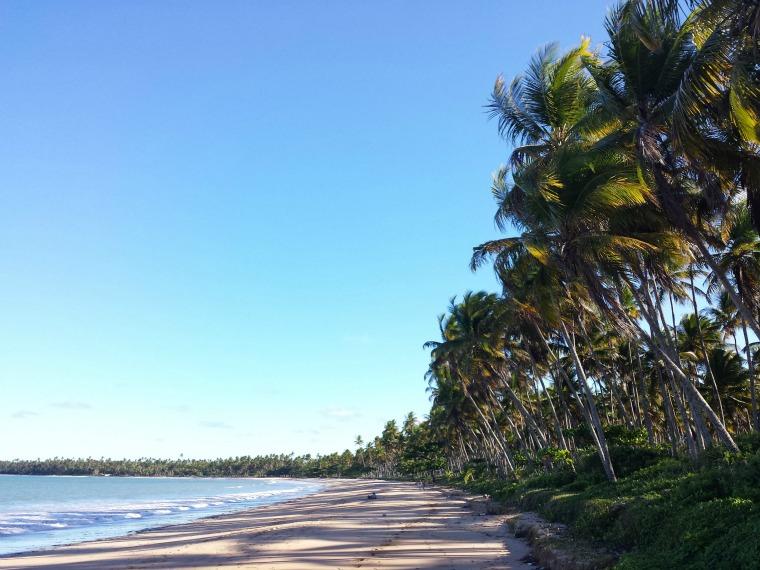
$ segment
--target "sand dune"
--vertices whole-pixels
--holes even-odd
[[[0,558],[0,568],[54,568],[78,570],[206,568],[248,568],[282,570],[341,569],[386,569],[519,570],[531,567],[520,561],[529,551],[525,544],[509,536],[501,516],[481,516],[466,508],[466,501],[460,497],[450,497],[441,491],[417,488],[414,484],[374,481],[340,481],[331,483],[324,491],[307,497],[251,510],[148,531],[124,537],[61,547],[52,550]],[[366,500],[372,490],[378,493],[378,500]]]

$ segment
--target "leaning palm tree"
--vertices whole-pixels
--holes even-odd
[[[546,436],[511,384],[514,379],[508,368],[508,361],[505,353],[504,320],[504,309],[497,296],[483,292],[474,293],[468,292],[459,303],[452,301],[448,317],[443,325],[443,341],[430,341],[425,347],[431,348],[434,360],[442,359],[455,365],[458,369],[466,372],[470,386],[470,391],[481,392],[488,401],[496,402],[495,392],[503,390],[525,424],[527,429],[541,447],[547,444]]]
[[[659,222],[642,229],[636,226],[638,220],[657,219],[658,212],[650,205],[657,201],[640,173],[641,161],[618,137],[631,121],[619,122],[591,130],[560,124],[541,124],[544,133],[559,129],[576,134],[530,160],[513,163],[511,174],[515,184],[508,186],[506,176],[497,177],[494,192],[499,204],[496,222],[502,229],[511,225],[523,231],[521,236],[491,241],[476,247],[473,259],[473,268],[493,257],[499,276],[507,275],[522,250],[555,272],[562,294],[555,294],[555,304],[564,296],[577,304],[580,292],[585,291],[596,306],[619,328],[629,334],[637,332],[659,351],[670,371],[683,385],[696,422],[705,414],[728,448],[735,449],[736,445],[718,416],[695,388],[680,365],[674,338],[668,338],[659,300],[649,298],[653,286],[657,295],[668,281],[668,273],[657,267],[655,252],[672,250],[676,235],[662,230]],[[652,331],[647,333],[622,310],[621,299],[626,287],[631,287],[637,303]],[[560,330],[572,353],[576,351],[576,330],[586,344],[590,344],[582,317],[567,324],[559,319]],[[506,113],[501,119],[507,123],[515,119]],[[610,66],[595,68],[610,75]],[[703,440],[708,438],[708,431],[702,427]],[[632,277],[640,284],[634,285]]]
[[[554,331],[561,336],[572,359],[582,394],[578,399],[607,476],[611,481],[616,478],[595,398],[579,354],[579,335],[585,343],[585,325],[581,322],[578,303],[582,288],[577,282],[572,286],[573,294],[570,293],[570,286],[559,277],[562,272],[561,266],[550,253],[550,242],[538,242],[534,235],[488,242],[476,248],[473,260],[474,268],[494,255],[497,273],[510,296],[508,302],[516,305],[533,323],[537,332],[547,349],[551,349],[541,329]],[[592,309],[590,300],[586,299],[587,315]],[[576,390],[565,375],[564,380],[571,390]],[[517,273],[520,277],[515,279]]]
[[[584,129],[588,128],[589,107],[592,85],[591,78],[583,71],[583,58],[590,56],[589,39],[584,39],[579,46],[560,56],[556,44],[550,44],[541,49],[532,59],[526,73],[516,77],[508,86],[502,76],[497,77],[490,101],[487,107],[490,116],[497,119],[499,133],[509,142],[516,146],[511,153],[510,162],[514,165],[520,165],[549,156],[562,145],[579,137]]]
[[[718,268],[729,276],[742,301],[757,314],[760,309],[760,237],[753,227],[747,206],[739,205],[731,210],[725,221],[723,231],[725,238],[725,246],[718,256]],[[746,356],[749,369],[752,424],[754,430],[760,431],[760,415],[757,398],[753,356],[751,351],[746,319],[741,314],[740,323],[743,334]],[[714,289],[717,281],[717,273],[713,272],[709,277],[710,286]]]
[[[725,422],[722,401],[709,356],[713,350],[723,347],[722,337],[718,324],[707,317],[693,313],[684,316],[681,320],[677,333],[677,339],[680,357],[687,367],[692,371],[692,375],[695,379],[704,378],[706,384],[711,385],[713,392],[714,403],[721,411],[721,421]]]
[[[746,420],[744,416],[748,408],[746,398],[750,375],[748,371],[743,365],[741,358],[735,352],[722,348],[716,348],[711,352],[709,357],[726,409],[726,415],[734,425],[736,430]],[[753,429],[750,424],[748,429]]]
[[[563,299],[577,302],[577,293],[582,289],[601,309],[618,308],[620,291],[605,275],[620,272],[624,260],[656,247],[646,240],[631,234],[615,233],[608,221],[650,201],[649,190],[640,181],[633,161],[614,147],[594,147],[590,142],[612,137],[617,125],[608,122],[606,129],[593,118],[595,113],[589,104],[595,94],[581,63],[590,56],[584,45],[564,57],[552,60],[545,51],[535,60],[526,79],[519,78],[514,82],[509,105],[493,104],[493,110],[499,113],[500,130],[522,144],[513,154],[511,175],[514,182],[510,187],[503,169],[495,179],[494,194],[500,206],[495,220],[502,229],[513,226],[523,230],[522,236],[491,241],[474,248],[473,269],[492,257],[499,276],[508,275],[521,255],[527,255],[553,272],[560,287],[553,294],[552,305],[560,306]],[[574,359],[583,386],[587,386],[576,344],[577,333],[587,343],[588,335],[580,318],[567,322],[560,318],[556,323]],[[602,429],[592,404],[592,418],[601,456],[610,477],[614,479]],[[524,128],[527,121],[515,109],[544,110],[548,99],[553,103],[552,113],[528,112],[531,129]],[[607,313],[621,328],[628,325],[618,317],[618,309]],[[575,96],[564,98],[551,96],[556,92],[571,92]],[[498,92],[493,99],[501,104]],[[565,89],[562,82],[568,83],[571,88]],[[570,70],[560,74],[557,69]]]
[[[480,428],[487,433],[494,448],[499,449],[501,453],[501,460],[507,473],[514,473],[515,465],[507,442],[493,413],[493,408],[501,408],[501,403],[496,394],[496,382],[488,366],[488,360],[496,355],[496,351],[492,349],[490,343],[481,338],[481,334],[491,335],[494,333],[488,323],[492,320],[491,305],[487,294],[466,294],[461,304],[452,299],[448,316],[439,317],[442,341],[428,341],[424,346],[431,349],[431,360],[428,375],[431,380],[445,379],[456,382],[460,387],[480,423]]]
[[[732,187],[738,183],[746,192],[746,200],[755,229],[760,232],[760,89],[760,80],[756,66],[760,53],[760,4],[753,0],[690,0],[693,10],[686,24],[697,49],[691,65],[684,75],[673,109],[675,134],[689,157],[720,176],[724,183]]]
[[[741,321],[730,297],[725,291],[721,291],[711,306],[705,309],[705,313],[717,323],[724,337],[724,342],[730,335],[736,353],[739,354],[738,341],[737,342],[736,331],[741,325]]]
[[[691,31],[682,19],[678,0],[627,0],[614,9],[606,23],[609,40],[608,58],[604,61],[596,57],[586,57],[587,68],[595,81],[598,95],[596,105],[616,129],[597,143],[602,148],[616,148],[629,153],[638,166],[638,173],[652,191],[652,202],[662,213],[674,229],[686,237],[715,275],[753,331],[760,337],[760,325],[757,318],[745,304],[725,273],[719,266],[710,248],[709,240],[702,231],[704,214],[717,212],[728,200],[735,187],[724,185],[715,173],[686,160],[681,151],[686,144],[673,135],[673,110],[684,81],[697,54]],[[710,205],[712,212],[705,212],[704,204]]]

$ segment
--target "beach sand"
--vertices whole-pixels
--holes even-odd
[[[123,537],[59,547],[55,549],[0,558],[0,568],[56,568],[76,570],[213,568],[248,568],[282,570],[341,569],[379,569],[524,570],[532,567],[521,561],[529,552],[527,545],[508,534],[503,516],[478,514],[467,508],[467,502],[461,495],[433,489],[421,489],[410,483],[358,480],[330,481],[324,490],[310,496],[240,512],[147,531]],[[367,495],[374,491],[378,494],[377,500],[368,500]]]

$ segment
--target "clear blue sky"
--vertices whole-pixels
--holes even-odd
[[[91,456],[222,456],[271,452],[324,452],[349,447],[358,433],[367,438],[379,432],[386,419],[427,412],[424,341],[438,337],[436,319],[454,293],[495,286],[489,270],[473,276],[467,266],[472,246],[495,235],[489,179],[508,151],[482,110],[496,75],[518,74],[538,47],[552,39],[569,48],[584,34],[601,44],[608,0],[461,2],[100,2],[21,1],[0,3],[0,433],[0,457]]]

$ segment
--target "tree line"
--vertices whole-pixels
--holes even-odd
[[[433,479],[445,469],[446,461],[440,442],[434,438],[429,422],[420,422],[410,412],[399,427],[395,420],[387,421],[381,435],[366,443],[358,435],[355,451],[317,455],[275,454],[212,459],[167,459],[145,458],[131,459],[85,458],[81,459],[59,458],[28,460],[0,460],[0,473],[18,475],[152,476],[181,477],[366,477]]]

